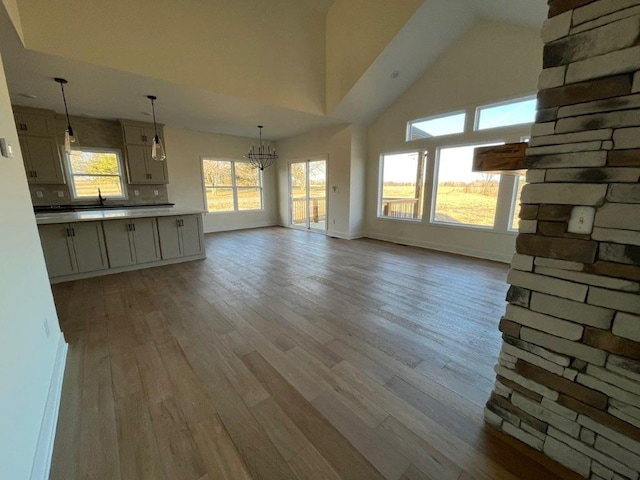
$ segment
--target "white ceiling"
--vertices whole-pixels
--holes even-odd
[[[144,95],[153,94],[158,96],[157,107],[158,120],[168,125],[196,130],[255,137],[257,123],[265,124],[265,137],[276,140],[334,124],[352,122],[366,124],[372,121],[424,72],[427,68],[479,18],[499,20],[539,27],[546,16],[546,0],[425,0],[424,4],[358,82],[331,116],[314,115],[194,88],[24,49],[5,12],[0,9],[0,46],[12,102],[19,105],[26,105],[62,111],[60,89],[52,77],[61,76],[71,80],[66,90],[71,114],[95,116],[102,118],[125,118],[149,121],[149,102]],[[301,0],[314,9],[327,12],[334,0]],[[390,79],[390,73],[397,70],[401,73],[397,80]],[[24,98],[21,94],[36,95],[36,99]]]

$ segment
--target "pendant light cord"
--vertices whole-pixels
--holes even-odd
[[[155,111],[155,106],[154,104],[155,98],[150,98],[152,105],[152,112],[154,125],[155,139],[156,143],[160,142],[159,141],[159,138],[157,128],[156,118]]]
[[[65,92],[64,87],[64,83],[60,82],[63,99],[67,121],[68,123],[68,127],[72,132],[71,128],[70,119],[67,105]]]

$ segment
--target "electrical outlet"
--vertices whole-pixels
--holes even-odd
[[[39,198],[43,198],[44,195],[42,191],[36,191],[36,197]]]
[[[591,234],[595,216],[595,207],[577,206],[572,209],[567,231],[570,233],[583,234]]]
[[[158,190],[154,190],[153,192],[154,196],[158,196],[159,195],[159,191]]]
[[[135,189],[137,190],[134,190],[134,196],[139,196],[139,190]]]
[[[46,317],[43,321],[44,328],[47,339],[48,338],[50,337],[50,330],[47,318]]]
[[[62,191],[56,191],[57,195],[59,198],[63,198],[64,196],[64,192]]]

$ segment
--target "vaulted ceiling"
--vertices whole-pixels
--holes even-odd
[[[159,119],[170,125],[197,130],[254,136],[256,123],[264,123],[267,137],[279,139],[328,125],[349,122],[366,124],[373,120],[407,88],[479,19],[506,21],[539,28],[546,14],[546,0],[289,0],[187,0],[179,2],[159,2],[155,0],[68,0],[62,3],[37,0],[2,0],[6,9],[0,9],[0,46],[13,103],[61,110],[59,87],[51,78],[61,76],[69,80],[67,91],[71,113],[106,118],[127,118],[148,120],[149,105],[145,95],[156,94]]]

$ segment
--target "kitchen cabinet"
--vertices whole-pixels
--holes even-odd
[[[155,133],[153,125],[146,126],[123,124],[124,143],[128,145],[147,145],[151,146]]]
[[[151,158],[151,151],[155,130],[153,124],[126,120],[120,120],[125,146],[128,171],[128,179],[130,184],[168,184],[168,177],[166,161],[156,161]],[[163,125],[158,124],[158,133],[161,139],[163,139]]]
[[[104,270],[109,267],[101,222],[82,222],[82,223],[39,225],[39,232],[44,255],[49,275],[52,278],[79,273],[83,273]]]
[[[111,268],[121,267],[157,261],[161,259],[157,225],[157,218],[137,218],[133,219],[113,220],[104,222],[105,239]]]
[[[57,144],[54,139],[46,137],[42,137],[19,135],[19,140],[28,181],[30,184],[61,184],[65,183]]]
[[[186,215],[184,216],[171,216],[158,218],[158,227],[162,257],[162,259],[171,259],[186,256],[191,256],[203,254],[201,215]]]
[[[51,112],[46,110],[39,111],[35,109],[31,110],[21,109],[18,107],[14,107],[14,117],[18,134],[35,136],[54,137],[55,135],[55,120]]]
[[[60,154],[55,134],[55,119],[53,111],[14,106],[14,116],[28,182],[32,184],[65,184]]]
[[[151,146],[133,145],[126,145],[129,184],[168,184],[167,176],[166,161],[156,161],[151,158]]]

